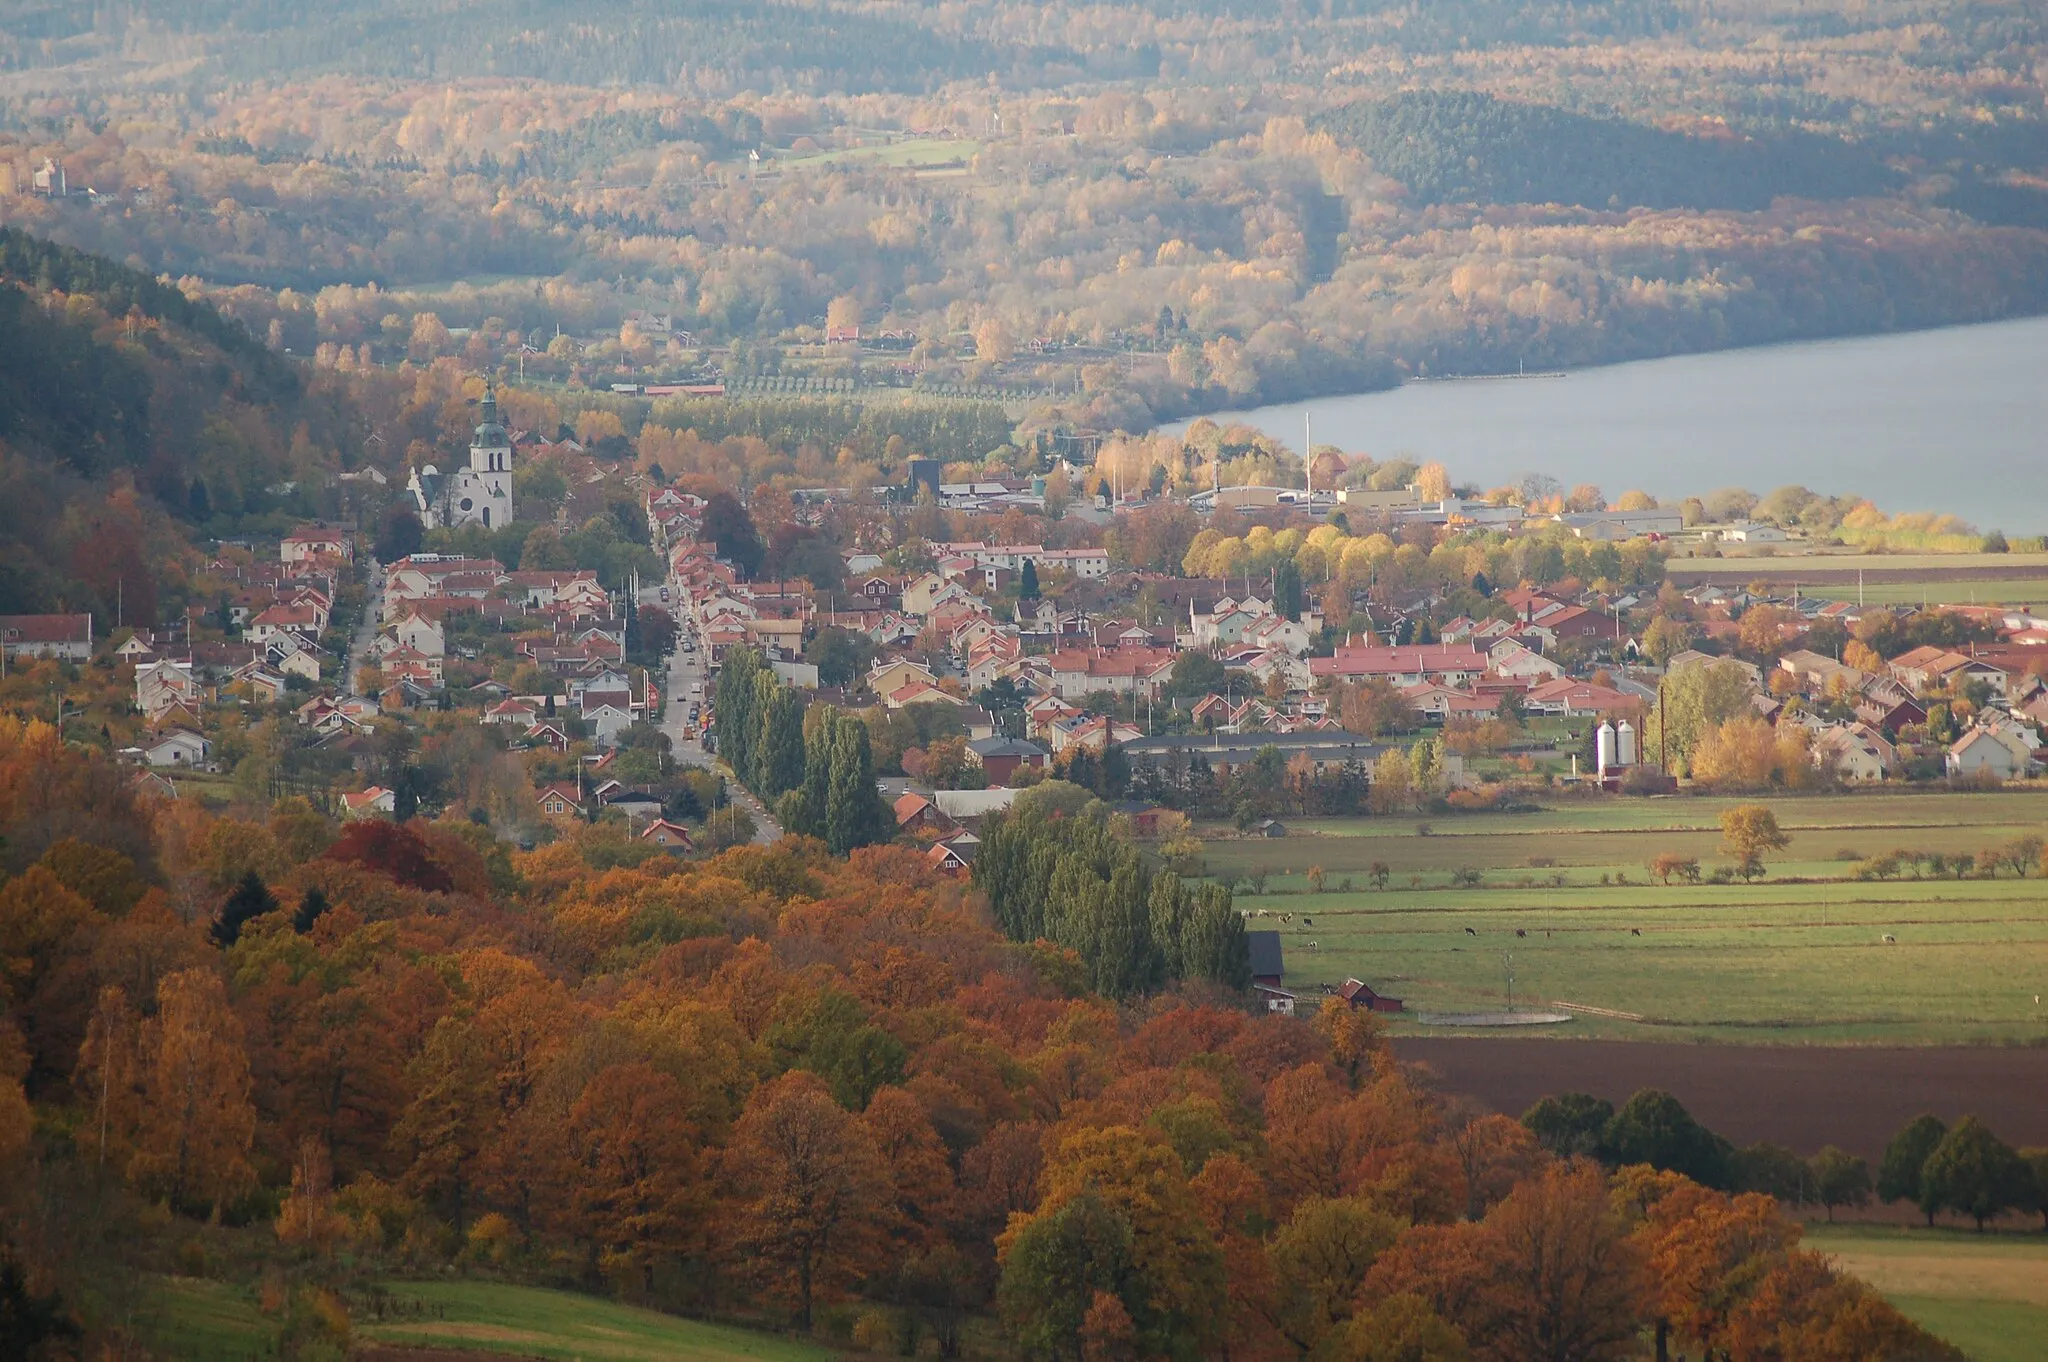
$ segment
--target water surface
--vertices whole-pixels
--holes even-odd
[[[1940,510],[2010,534],[2048,533],[2048,317],[1860,338],[1810,342],[1674,357],[1575,371],[1565,377],[1418,383],[1390,391],[1216,414],[1216,421],[1244,421],[1299,449],[1305,412],[1312,415],[1314,440],[1382,459],[1397,456],[1444,462],[1455,481],[1493,487],[1539,472],[1566,484],[1596,483],[1612,498],[1633,487],[1667,498],[1743,485],[1760,494],[1792,482],[1826,493],[1867,495],[1887,511]]]

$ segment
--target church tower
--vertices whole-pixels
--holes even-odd
[[[493,381],[487,380],[486,391],[480,405],[481,420],[474,430],[468,467],[457,481],[448,510],[447,523],[454,526],[475,522],[487,528],[499,528],[514,520],[512,492],[512,451],[508,432],[500,422]]]

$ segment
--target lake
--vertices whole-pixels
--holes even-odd
[[[1575,371],[1564,377],[1423,382],[1388,391],[1214,414],[1211,420],[1248,423],[1299,449],[1308,412],[1315,441],[1381,459],[1398,456],[1443,462],[1456,482],[1494,487],[1540,472],[1567,486],[1592,482],[1612,498],[1633,487],[1667,498],[1741,485],[1761,494],[1793,482],[1823,493],[1865,495],[1889,512],[1936,509],[2009,534],[2048,534],[2048,316],[1960,327],[1678,356]]]

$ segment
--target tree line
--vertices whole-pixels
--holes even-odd
[[[1896,187],[1896,179],[1874,156],[1837,138],[1783,130],[1759,137],[1701,137],[1469,91],[1410,91],[1385,100],[1357,103],[1319,115],[1313,122],[1368,154],[1378,169],[1403,183],[1416,198],[1427,203],[1563,203],[1603,209],[1636,207],[1762,210],[1780,196],[1823,199],[1885,194]]]
[[[807,704],[798,691],[779,678],[757,649],[735,648],[725,654],[714,698],[713,718],[720,756],[778,818],[789,833],[820,838],[833,853],[842,856],[857,848],[889,841],[895,834],[894,816],[877,792],[870,735],[864,720],[825,704]]]
[[[1199,978],[1241,992],[1251,983],[1249,948],[1242,915],[1233,908],[1230,889],[1213,883],[1191,888],[1174,871],[1152,868],[1128,838],[1116,835],[1106,807],[1067,782],[1048,782],[1020,796],[1010,811],[987,821],[973,866],[974,884],[987,895],[996,922],[1013,941],[1046,941],[1073,950],[1085,964],[1091,988],[1107,996],[1126,999],[1155,991],[1174,980]]]
[[[1874,1199],[1914,1204],[1932,1227],[1938,1214],[1953,1213],[1973,1218],[1980,1233],[1990,1221],[2014,1210],[2041,1214],[2048,1227],[2048,1148],[2013,1149],[1974,1114],[1949,1127],[1932,1114],[1915,1117],[1890,1140],[1874,1177],[1867,1160],[1829,1144],[1807,1160],[1770,1141],[1739,1148],[1700,1123],[1670,1093],[1644,1088],[1620,1107],[1582,1092],[1545,1097],[1521,1116],[1522,1125],[1547,1149],[1561,1156],[1584,1155],[1616,1168],[1641,1163],[1725,1192],[1766,1194],[1786,1204],[1822,1205],[1832,1220],[1836,1208],[1860,1208]]]
[[[910,453],[946,460],[979,460],[1010,441],[1013,424],[999,404],[971,402],[881,405],[840,398],[754,398],[740,399],[662,398],[654,402],[648,420],[656,426],[692,431],[705,440],[753,438],[788,453],[810,444],[831,452],[850,447],[865,460],[897,468]]]
[[[686,861],[597,823],[522,852],[465,818],[336,824],[299,800],[149,803],[109,760],[66,746],[47,724],[0,723],[0,1295],[15,1351],[63,1356],[139,1351],[138,1313],[167,1261],[190,1262],[249,1294],[269,1348],[301,1358],[346,1352],[354,1313],[391,1276],[479,1277],[578,1289],[682,1313],[797,1328],[832,1346],[985,1357],[991,1335],[1032,1362],[1201,1357],[1620,1362],[1659,1338],[1736,1359],[1946,1361],[1957,1356],[1814,1253],[1769,1196],[1721,1192],[1677,1171],[1551,1152],[1523,1123],[1462,1108],[1396,1060],[1372,1015],[1331,999],[1312,1019],[1273,1016],[1201,977],[1204,932],[1237,916],[1215,895],[1154,933],[1155,875],[1138,915],[1131,859],[1089,830],[1087,810],[1052,799],[1044,837],[1019,843],[1060,882],[1041,932],[1022,891],[999,896],[1022,941],[996,925],[995,894],[931,871],[913,848],[873,845],[838,856],[808,837]],[[1116,1000],[1092,987],[1108,931],[1080,946],[1050,940],[1084,899],[1187,971]],[[1086,865],[1045,853],[1084,844]]]

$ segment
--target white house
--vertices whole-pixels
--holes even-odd
[[[163,659],[137,667],[135,678],[136,706],[146,716],[153,719],[178,704],[195,705],[200,701],[201,690],[190,663],[169,659]]]
[[[446,654],[445,630],[441,623],[417,614],[408,614],[391,627],[391,632],[400,643],[428,657],[441,658]]]
[[[380,815],[388,816],[395,813],[395,791],[379,786],[371,786],[360,792],[345,794],[341,797],[344,818],[374,817]]]
[[[211,744],[204,736],[181,729],[172,731],[140,749],[143,759],[150,765],[156,767],[191,767],[201,765],[210,753]]]
[[[1565,673],[1560,665],[1515,639],[1503,638],[1493,643],[1487,650],[1488,665],[1496,675],[1533,683],[1540,683],[1561,678]]]
[[[285,536],[280,542],[280,561],[288,566],[323,557],[352,559],[353,543],[348,533],[337,529],[307,528]]]
[[[1972,729],[1949,747],[1946,756],[1946,768],[1949,775],[1957,777],[1987,776],[2003,780],[2027,774],[2030,753],[2018,740],[1995,729],[1978,727]]]
[[[35,657],[81,661],[90,660],[93,648],[93,623],[91,614],[0,615],[0,644],[8,658]]]

